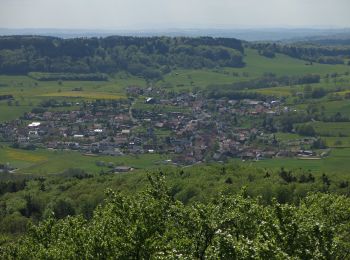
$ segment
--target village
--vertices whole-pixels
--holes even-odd
[[[39,148],[59,150],[74,150],[86,155],[100,155],[119,156],[131,154],[157,153],[171,155],[171,163],[183,165],[189,165],[206,161],[221,161],[231,158],[239,158],[243,160],[259,160],[276,157],[310,157],[315,156],[315,152],[303,149],[314,141],[312,137],[296,141],[284,142],[277,140],[274,134],[266,131],[260,124],[262,116],[273,117],[285,112],[289,109],[279,100],[266,101],[249,99],[238,100],[231,100],[226,98],[218,99],[210,99],[199,93],[184,93],[177,95],[155,88],[127,87],[128,99],[86,101],[74,104],[80,109],[61,109],[57,110],[43,109],[36,109],[16,120],[0,124],[0,135],[1,141],[10,143],[14,148],[25,149],[34,149]]]

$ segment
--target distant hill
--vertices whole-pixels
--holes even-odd
[[[327,37],[345,34],[350,35],[350,29],[341,29],[337,28],[331,29],[294,28],[251,28],[247,29],[231,28],[208,28],[196,29],[192,28],[182,29],[178,28],[160,29],[125,30],[103,30],[69,29],[46,28],[42,29],[16,29],[0,28],[0,35],[40,35],[64,38],[89,37],[105,37],[114,35],[146,37],[153,36],[166,36],[175,37],[179,36],[194,37],[208,36],[213,37],[235,38],[247,41],[283,41],[287,40],[298,41],[302,40],[308,37]]]
[[[339,34],[331,36],[321,36],[309,37],[301,39],[293,40],[299,43],[308,43],[320,45],[329,46],[339,46],[350,45],[350,31],[349,33]]]
[[[76,38],[66,39],[44,36],[2,36],[0,40],[0,73],[11,74],[21,74],[31,72],[53,72],[60,73],[64,72],[75,73],[114,73],[120,71],[126,71],[133,75],[140,76],[150,79],[158,79],[175,68],[195,69],[221,67],[244,67],[243,56],[244,49],[241,41],[231,38],[223,38],[201,37],[197,38],[179,37],[174,38],[166,37],[147,37],[113,36],[102,38]]]

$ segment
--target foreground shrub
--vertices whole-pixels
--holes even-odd
[[[27,235],[19,241],[5,246],[0,250],[0,259],[350,259],[350,199],[346,197],[326,194],[313,194],[304,199],[299,206],[283,205],[273,201],[271,206],[264,206],[259,199],[249,198],[244,190],[239,195],[221,196],[206,204],[198,203],[187,206],[172,198],[162,176],[149,177],[151,185],[146,191],[129,197],[110,191],[107,200],[95,210],[93,217],[88,221],[81,216],[69,217],[59,220],[51,218],[31,228]]]

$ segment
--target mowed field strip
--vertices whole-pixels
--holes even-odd
[[[103,92],[93,92],[73,91],[64,91],[62,92],[58,92],[48,93],[40,95],[40,96],[45,97],[69,97],[76,98],[95,99],[123,99],[127,97],[123,95],[109,93]]]

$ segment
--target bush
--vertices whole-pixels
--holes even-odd
[[[52,202],[48,206],[45,213],[46,216],[50,216],[53,214],[54,217],[58,219],[61,219],[66,217],[75,215],[75,209],[73,203],[70,199],[66,198],[60,198]]]
[[[30,221],[29,219],[23,216],[22,216],[18,213],[13,213],[15,214],[5,216],[5,217],[0,220],[0,231],[1,233],[14,234],[19,234],[24,233],[27,229],[28,225]]]
[[[297,133],[300,135],[307,136],[311,136],[311,137],[316,135],[316,132],[312,126],[308,124],[304,124],[299,126],[296,128]]]

